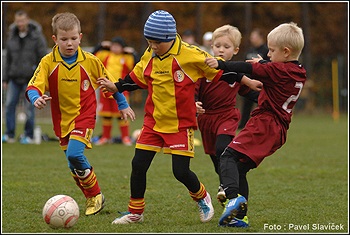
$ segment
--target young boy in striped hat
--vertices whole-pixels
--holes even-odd
[[[113,221],[112,224],[124,224],[142,222],[145,205],[146,177],[147,172],[156,153],[161,151],[172,156],[172,168],[175,178],[187,188],[190,196],[198,205],[201,222],[208,222],[214,217],[214,210],[209,193],[194,172],[190,170],[190,161],[194,156],[194,132],[197,128],[195,97],[195,82],[202,77],[215,82],[221,78],[222,71],[211,68],[203,62],[206,57],[211,57],[208,53],[195,46],[183,42],[177,32],[175,20],[171,14],[163,10],[159,10],[152,13],[147,20],[144,27],[144,35],[149,45],[140,60],[129,74],[115,84],[107,79],[103,78],[99,79],[100,84],[102,89],[106,89],[111,92],[122,92],[126,90],[131,91],[137,89],[148,89],[148,95],[145,105],[145,112],[142,130],[136,143],[134,157],[132,161],[131,184],[131,194],[128,206],[128,212]],[[242,80],[252,86],[262,84],[241,76]]]

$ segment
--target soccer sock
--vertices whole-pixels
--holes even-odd
[[[129,135],[129,122],[122,119],[119,119],[118,122],[120,129],[121,134],[121,138],[128,137]]]
[[[76,183],[76,185],[80,188],[83,193],[85,197],[87,197],[87,193],[84,189],[80,183],[79,177],[74,173],[72,171],[71,174]]]
[[[78,178],[79,178],[80,185],[81,185],[86,193],[85,196],[88,197],[93,197],[100,193],[100,191],[101,191],[95,174],[93,170],[93,168],[90,169],[86,169],[83,171],[81,171],[82,172],[81,176],[78,172],[80,171],[77,170],[76,170]],[[88,170],[90,171],[88,174]]]
[[[134,198],[130,197],[130,199],[128,207],[128,211],[133,214],[142,214],[144,212],[145,204],[144,198]]]
[[[207,194],[205,187],[201,182],[200,185],[200,189],[195,193],[194,193],[190,191],[189,192],[190,195],[194,201],[199,201],[199,200],[204,198],[208,195]]]
[[[103,118],[102,123],[102,129],[103,127],[102,136],[101,138],[104,138],[102,137],[109,139],[111,138],[112,122],[112,118]]]

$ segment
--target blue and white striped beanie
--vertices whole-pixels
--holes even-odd
[[[148,18],[145,24],[144,29],[144,35],[147,39],[159,41],[164,42],[168,42],[176,38],[177,33],[176,26],[176,22],[172,15],[166,11],[162,10],[158,10],[158,11],[153,12]]]

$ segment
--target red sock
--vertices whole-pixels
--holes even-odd
[[[100,188],[95,174],[93,168],[91,168],[91,171],[86,177],[82,178],[79,177],[80,184],[83,188],[85,192],[85,196],[88,197],[93,197],[100,193]]]
[[[109,139],[111,138],[112,123],[112,119],[110,118],[104,118],[102,121],[102,134],[101,138],[104,138],[102,137]]]

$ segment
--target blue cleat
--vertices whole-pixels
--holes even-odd
[[[239,212],[242,212],[246,210],[247,208],[247,201],[244,196],[238,195],[238,197],[231,199],[227,199],[225,203],[225,208],[219,220],[219,226],[225,226],[233,220]]]

